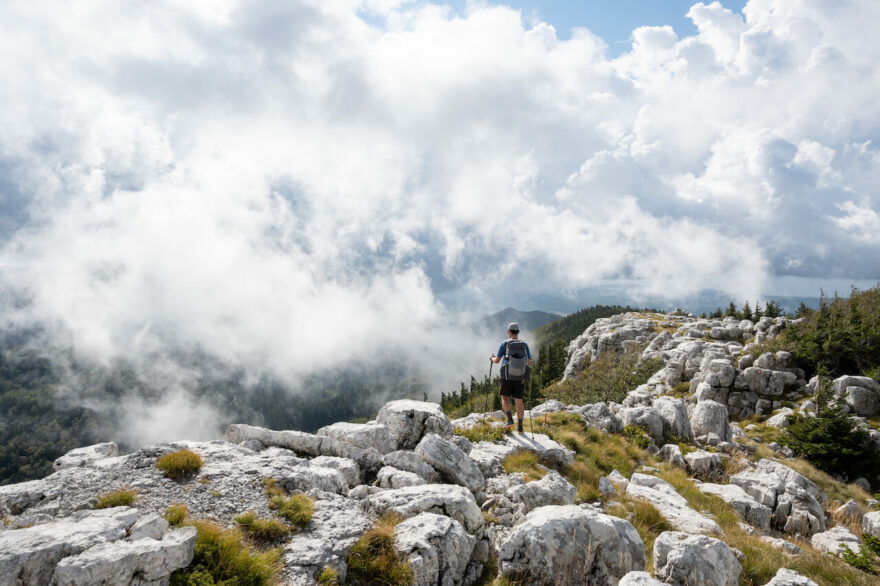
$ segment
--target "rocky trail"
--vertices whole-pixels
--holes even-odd
[[[196,526],[171,526],[165,517],[169,504],[185,504],[190,517],[236,526],[235,517],[248,510],[267,519],[276,515],[266,491],[266,478],[289,494],[303,493],[312,499],[315,511],[306,525],[281,540],[279,584],[314,584],[330,570],[340,584],[349,576],[347,559],[355,543],[383,516],[396,514],[393,542],[396,553],[411,566],[415,585],[486,584],[499,577],[510,583],[616,585],[731,585],[743,583],[752,550],[737,549],[732,532],[758,543],[783,561],[764,585],[809,585],[817,582],[791,569],[804,555],[835,566],[844,545],[859,553],[866,535],[880,538],[880,516],[858,479],[847,489],[860,497],[844,502],[794,468],[786,448],[760,441],[758,430],[785,427],[791,414],[815,412],[816,379],[808,381],[785,352],[751,354],[753,344],[776,336],[788,326],[786,318],[751,320],[700,320],[681,310],[667,314],[627,314],[600,319],[570,344],[565,377],[571,378],[603,354],[643,345],[643,358],[662,358],[664,365],[646,384],[632,390],[622,403],[567,405],[551,400],[533,409],[529,416],[552,422],[541,434],[505,435],[498,441],[468,441],[466,431],[498,425],[498,413],[474,414],[451,421],[437,404],[410,400],[389,401],[371,423],[336,423],[311,434],[234,424],[227,429],[223,441],[162,443],[121,456],[112,443],[72,451],[55,462],[56,471],[45,479],[0,487],[0,585],[168,584],[172,573],[192,563],[197,535]],[[553,421],[573,417],[597,437],[618,441],[627,426],[642,425],[652,439],[633,472],[607,471],[593,485],[602,498],[580,499],[578,481],[570,472],[583,451],[553,431]],[[880,385],[866,377],[845,376],[833,381],[837,405],[861,419],[880,413]],[[204,463],[195,473],[180,479],[167,478],[157,467],[159,457],[183,449],[198,453]],[[650,537],[618,510],[627,503],[651,503],[668,528]],[[133,505],[96,509],[99,497],[126,488],[137,493]],[[524,472],[507,472],[512,456],[533,453],[540,476],[533,480]],[[880,433],[866,424],[876,448],[880,446]],[[711,501],[718,506],[711,510],[699,504]]]

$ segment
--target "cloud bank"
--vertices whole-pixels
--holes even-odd
[[[710,287],[740,299],[757,299],[769,277],[876,279],[880,274],[880,173],[878,80],[880,7],[874,0],[751,0],[740,15],[715,2],[690,8],[699,34],[679,39],[669,26],[633,30],[631,51],[612,59],[603,40],[582,28],[563,41],[549,24],[526,25],[521,14],[507,7],[473,4],[464,15],[426,1],[173,1],[130,4],[98,0],[87,2],[6,3],[0,9],[0,195],[0,282],[27,302],[5,315],[11,322],[39,321],[68,336],[78,351],[99,359],[159,352],[168,344],[205,349],[224,360],[258,365],[289,380],[350,357],[371,361],[379,348],[420,360],[445,347],[458,372],[478,372],[492,346],[462,340],[457,317],[437,299],[458,294],[480,311],[494,310],[492,293],[569,291],[606,279],[627,280],[634,294],[674,299]]]

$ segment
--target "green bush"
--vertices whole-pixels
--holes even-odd
[[[234,520],[255,540],[261,542],[271,542],[279,540],[286,536],[290,533],[290,529],[277,519],[266,519],[257,517],[254,512],[250,511],[235,517]]]
[[[131,506],[137,498],[137,494],[136,491],[129,489],[123,489],[100,496],[94,508],[97,509],[102,509],[120,506]]]
[[[281,550],[276,548],[268,551],[260,551],[247,544],[240,529],[225,529],[213,521],[197,520],[188,523],[198,529],[192,564],[186,569],[175,571],[171,576],[171,586],[266,586],[273,584],[280,568]]]
[[[635,346],[622,353],[607,352],[584,368],[578,377],[569,379],[558,385],[551,385],[542,390],[546,396],[568,404],[583,405],[598,402],[616,401],[621,402],[629,391],[644,383],[664,365],[663,360],[659,358],[647,360],[640,360],[640,355],[644,346]]]
[[[199,471],[203,465],[203,461],[200,455],[188,449],[184,449],[163,455],[157,460],[157,468],[164,472],[166,477],[177,480],[184,478]]]
[[[646,426],[642,424],[627,424],[622,431],[625,438],[639,448],[644,449],[650,445],[652,441],[651,437]]]
[[[347,559],[349,573],[355,578],[369,584],[392,586],[412,584],[414,579],[412,568],[398,556],[395,550],[393,533],[394,529],[401,519],[395,515],[389,515],[378,520],[372,529],[359,539],[351,549]]]
[[[865,449],[870,440],[867,432],[857,427],[855,421],[830,409],[823,409],[814,417],[796,415],[791,418],[789,426],[778,440],[780,444],[790,447],[797,455],[802,457],[818,468],[832,475],[844,476],[852,480],[863,475],[872,479],[880,468],[877,455],[873,450]]]
[[[176,527],[181,526],[186,519],[188,514],[187,508],[185,504],[175,504],[167,506],[164,517],[169,523],[171,525]]]

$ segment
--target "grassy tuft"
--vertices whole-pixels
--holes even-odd
[[[167,507],[165,512],[164,517],[169,523],[171,525],[177,527],[181,526],[187,518],[188,514],[187,508],[185,504],[174,504]]]
[[[256,541],[266,543],[280,540],[285,537],[290,533],[290,529],[278,519],[265,519],[257,517],[254,512],[249,511],[245,513],[234,518],[234,519],[247,533],[251,537]]]
[[[394,529],[401,519],[398,515],[386,515],[378,520],[372,529],[359,539],[352,548],[347,559],[348,571],[356,578],[370,584],[377,584],[390,586],[412,584],[414,579],[412,568],[398,556],[394,548]]]
[[[200,455],[190,450],[180,450],[161,456],[157,462],[157,467],[164,472],[166,477],[177,480],[184,478],[199,471],[203,465],[203,461]]]
[[[266,551],[260,551],[247,544],[240,529],[225,529],[215,522],[204,520],[188,522],[198,530],[193,560],[189,567],[174,572],[171,577],[171,586],[231,585],[242,586],[267,586],[275,583],[276,576],[281,566],[281,550],[277,548]]]
[[[336,586],[339,584],[338,573],[335,568],[328,566],[323,568],[316,578],[317,586]]]
[[[545,476],[549,471],[547,468],[540,464],[538,456],[535,452],[529,451],[521,451],[513,454],[504,459],[503,465],[505,472],[509,474],[517,472],[521,472],[525,474],[525,478],[527,482],[539,480]]]
[[[312,499],[303,494],[296,494],[289,497],[279,496],[272,497],[269,502],[269,508],[276,510],[278,515],[284,518],[296,528],[301,528],[307,525],[310,521],[314,512],[314,505]]]
[[[662,532],[675,530],[671,524],[663,517],[655,506],[648,502],[638,499],[624,498],[619,505],[609,508],[608,514],[629,520],[636,529],[644,543],[646,558],[646,571],[652,571],[653,567],[652,555],[654,542]]]
[[[94,507],[96,509],[103,509],[121,506],[131,506],[137,498],[137,492],[130,489],[124,489],[105,494],[99,497],[97,502]]]
[[[469,428],[457,429],[453,430],[455,434],[466,438],[470,441],[474,443],[482,441],[496,442],[501,441],[510,433],[510,429],[498,426],[494,426],[488,423],[483,422]]]

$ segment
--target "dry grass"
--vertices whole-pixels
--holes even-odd
[[[121,506],[131,506],[137,498],[137,492],[131,489],[124,489],[105,494],[99,497],[97,502],[94,507],[96,509],[103,509]]]
[[[321,571],[315,580],[319,586],[336,586],[339,584],[338,573],[336,569],[327,565]]]
[[[255,512],[249,511],[241,515],[235,517],[234,519],[247,533],[251,538],[260,543],[269,543],[277,541],[285,537],[290,533],[290,529],[278,519],[266,519],[257,517]]]
[[[660,513],[654,505],[642,500],[625,497],[619,500],[620,504],[608,509],[607,513],[611,515],[626,519],[634,526],[642,539],[645,548],[646,562],[646,571],[653,572],[653,546],[656,539],[662,532],[674,530],[672,526]]]
[[[185,504],[172,504],[166,508],[164,518],[173,526],[181,526],[187,518],[188,514],[187,508]]]
[[[534,452],[530,451],[520,451],[509,456],[504,460],[503,465],[505,471],[507,474],[518,472],[524,473],[527,482],[539,480],[545,476],[549,471],[546,467],[539,463],[538,455]]]
[[[492,425],[486,422],[484,422],[468,428],[457,429],[453,430],[455,434],[466,438],[473,443],[484,441],[495,442],[502,441],[511,430],[508,428]]]
[[[378,520],[372,529],[359,539],[352,548],[346,560],[349,572],[357,579],[364,583],[391,586],[412,584],[414,579],[412,568],[398,556],[394,548],[394,539],[393,534],[396,526],[403,519],[396,515],[386,515]]]
[[[201,456],[191,450],[185,449],[162,455],[157,462],[157,467],[162,470],[166,477],[178,480],[185,478],[199,471],[204,463]]]

